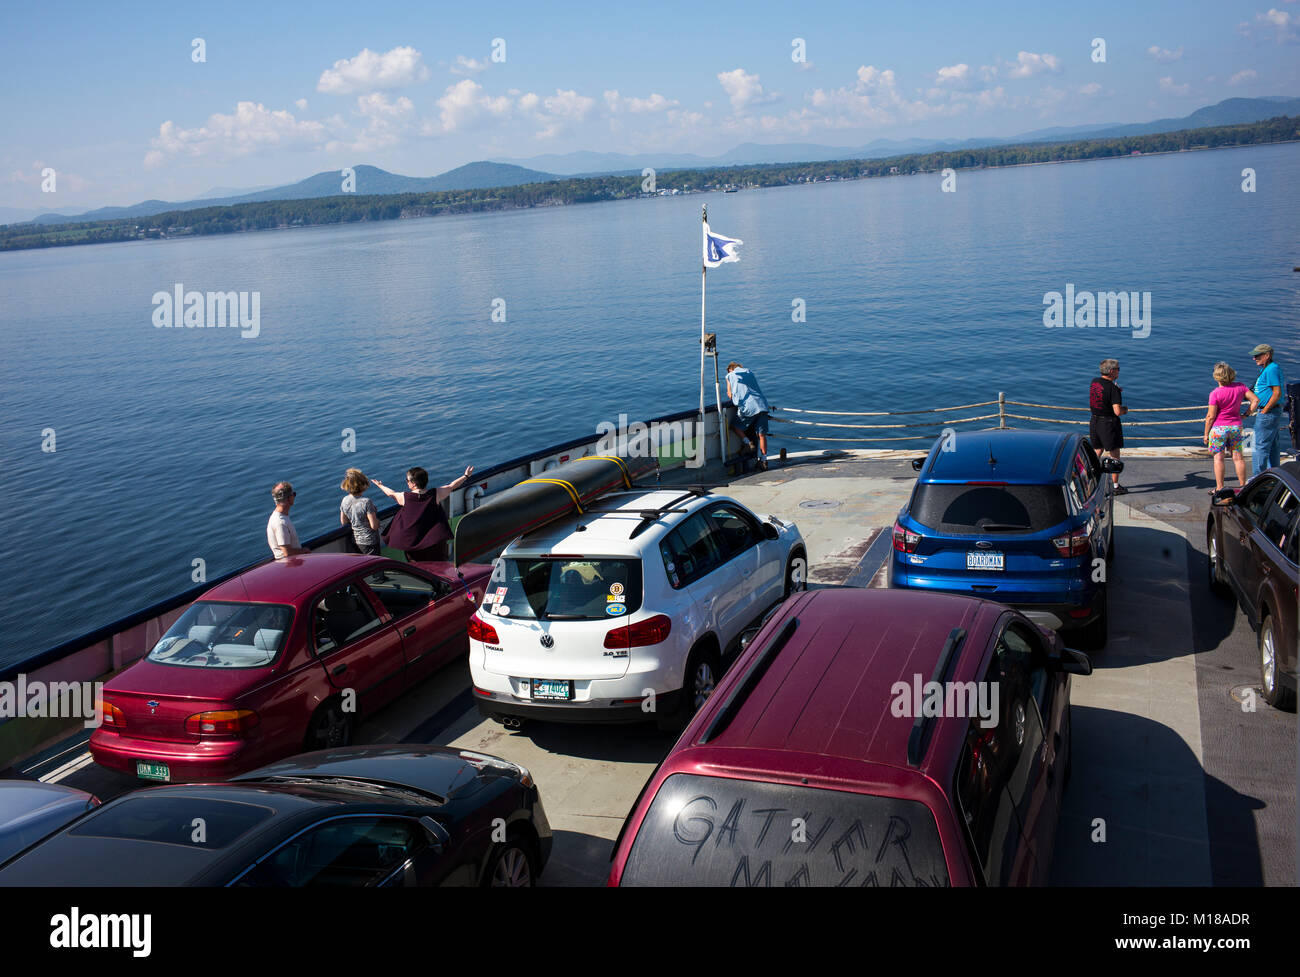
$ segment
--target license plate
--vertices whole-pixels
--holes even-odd
[[[167,764],[137,761],[136,767],[137,777],[144,779],[170,782],[170,772]]]
[[[966,569],[971,570],[986,570],[1001,571],[1005,570],[1004,554],[1000,552],[982,551],[968,551],[966,555]]]
[[[535,699],[568,700],[573,699],[573,685],[572,680],[532,679],[531,686],[531,697]]]

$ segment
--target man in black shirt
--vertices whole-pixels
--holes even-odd
[[[1111,357],[1101,362],[1099,368],[1100,376],[1092,379],[1090,389],[1090,406],[1091,412],[1089,438],[1095,450],[1118,459],[1123,445],[1123,435],[1120,417],[1129,411],[1122,404],[1122,391],[1116,382],[1119,370],[1119,362]],[[1126,494],[1127,490],[1119,484],[1119,473],[1112,473],[1114,494]]]

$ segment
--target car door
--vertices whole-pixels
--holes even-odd
[[[1281,648],[1286,648],[1284,641],[1289,638],[1292,643],[1289,647],[1294,648],[1296,630],[1280,630],[1295,619],[1296,611],[1295,567],[1287,555],[1288,550],[1294,553],[1294,538],[1300,506],[1300,496],[1284,482],[1271,499],[1258,533],[1252,535],[1251,544],[1258,557],[1258,594],[1256,604],[1266,599],[1270,610],[1275,616],[1275,639]]]
[[[400,634],[389,624],[385,624],[357,578],[318,596],[312,605],[310,648],[334,688],[345,695],[350,692],[358,707],[368,711],[378,708],[393,698],[402,688],[405,665]]]
[[[312,887],[356,887],[427,884],[433,880],[438,853],[423,825],[415,818],[378,814],[352,814],[329,817],[302,830],[263,856],[230,884],[237,886]]]
[[[739,573],[739,585],[727,625],[727,632],[737,634],[779,595],[770,595],[774,585],[779,587],[779,575],[776,581],[768,578],[772,575],[765,571],[761,544],[764,538],[756,519],[741,506],[726,503],[710,507],[704,514],[716,544],[724,559],[733,565]]]
[[[1107,493],[1100,476],[1100,467],[1095,455],[1087,442],[1083,441],[1077,450],[1074,463],[1075,477],[1091,518],[1093,555],[1109,560],[1113,529],[1113,497]]]
[[[1279,483],[1275,476],[1266,473],[1250,484],[1234,503],[1222,511],[1222,545],[1224,568],[1251,623],[1257,618],[1255,602],[1260,574],[1258,567],[1258,540],[1252,542],[1252,534],[1256,534],[1268,508],[1269,501]]]
[[[389,622],[400,634],[407,670],[405,685],[414,684],[467,651],[465,593],[463,588],[453,588],[444,581],[416,570],[383,568],[366,575],[362,582],[385,609]]]
[[[723,634],[728,620],[734,618],[740,575],[739,566],[725,562],[703,512],[692,514],[663,539],[659,547],[670,584],[674,590],[683,591],[702,616],[704,627],[715,631],[724,649],[728,640]]]

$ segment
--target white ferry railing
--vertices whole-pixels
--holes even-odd
[[[771,423],[818,430],[854,430],[900,432],[906,430],[925,429],[926,433],[879,435],[859,435],[851,437],[823,436],[813,433],[799,434],[774,431],[769,434],[772,439],[860,445],[934,440],[945,428],[996,420],[996,429],[1010,429],[1009,420],[1087,428],[1089,420],[1009,412],[1007,407],[1090,414],[1090,408],[1007,400],[1004,391],[995,400],[934,408],[890,411],[830,411],[780,406],[773,409]],[[1155,441],[1197,445],[1201,443],[1206,405],[1153,408],[1131,408],[1122,423],[1125,430],[1125,441]],[[862,423],[805,419],[809,417],[917,417],[923,415],[937,415],[929,421],[893,423]],[[1128,429],[1195,424],[1195,430],[1161,433],[1130,435]],[[1166,420],[1131,420],[1132,415],[1170,412],[1195,415]],[[984,413],[961,417],[948,417],[953,412],[976,410],[995,406],[998,413]]]

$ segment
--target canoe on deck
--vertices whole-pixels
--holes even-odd
[[[658,468],[658,457],[628,457],[612,455],[598,455],[579,458],[542,473],[488,498],[479,507],[460,517],[455,532],[455,561],[458,565],[495,554],[516,537],[540,528],[550,522],[585,511],[590,503],[606,493],[631,488],[637,480]]]

